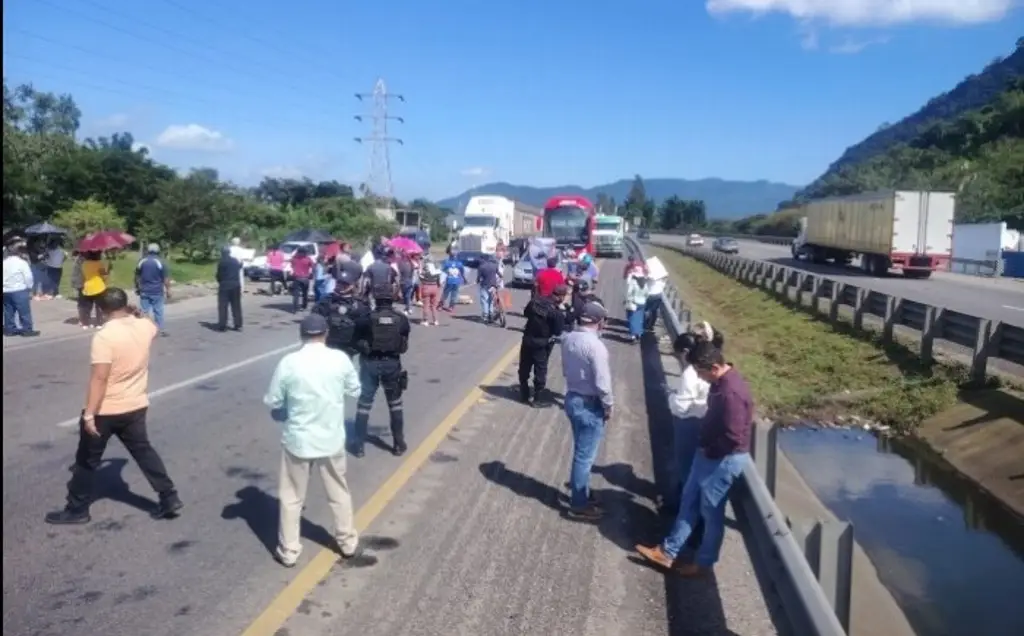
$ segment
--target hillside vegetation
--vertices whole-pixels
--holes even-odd
[[[824,174],[798,193],[795,198],[802,200],[816,198],[829,190],[828,184],[840,172],[852,166],[866,162],[903,144],[910,144],[919,137],[924,130],[939,122],[951,121],[968,112],[979,110],[992,103],[1005,91],[1008,84],[1024,75],[1024,37],[1014,52],[1006,58],[994,60],[980,73],[968,77],[951,90],[932,99],[918,111],[891,125],[885,124],[876,132],[848,149],[828,169]]]

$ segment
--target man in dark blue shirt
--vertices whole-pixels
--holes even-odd
[[[497,290],[499,287],[499,280],[501,276],[501,270],[498,261],[493,258],[485,257],[480,263],[477,270],[477,281],[482,314],[482,319],[486,322],[491,322],[494,314],[494,304],[491,290]]]
[[[140,300],[140,309],[151,317],[156,324],[162,335],[166,336],[164,317],[165,301],[170,298],[170,278],[168,269],[165,262],[159,257],[160,248],[158,244],[150,243],[147,249],[147,254],[137,264],[135,275],[135,288]]]
[[[242,263],[232,256],[229,248],[224,248],[217,268],[216,277],[218,285],[218,318],[217,331],[226,331],[227,325],[228,311],[230,310],[235,331],[241,331],[243,326],[241,299],[242,285]]]

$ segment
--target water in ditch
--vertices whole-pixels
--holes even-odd
[[[781,447],[813,490],[838,518],[853,523],[855,535],[917,633],[922,636],[1019,636],[1024,634],[1024,522],[974,487],[919,443],[877,437],[865,431],[806,427],[784,431],[779,437]]]

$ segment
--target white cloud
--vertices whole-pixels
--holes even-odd
[[[97,128],[110,130],[111,129],[120,129],[126,127],[130,122],[131,118],[127,114],[121,113],[115,113],[99,120],[94,124]]]
[[[802,21],[816,21],[845,26],[876,26],[902,24],[923,21],[959,24],[976,24],[1001,20],[1020,0],[706,0],[707,11],[712,14],[751,13],[760,15],[772,13],[784,13]]]
[[[868,47],[887,43],[890,39],[886,37],[878,37],[880,38],[862,39],[858,39],[848,38],[839,44],[830,47],[829,52],[834,54],[845,55],[851,55],[860,53]]]
[[[487,168],[479,167],[472,167],[462,170],[461,173],[462,175],[468,177],[478,177],[485,176],[488,172]]]
[[[167,127],[158,137],[155,143],[159,146],[179,150],[185,150],[209,152],[224,152],[232,149],[234,145],[232,140],[228,138],[222,133],[197,124],[189,124],[185,125],[172,125]]]
[[[282,165],[280,166],[273,166],[260,171],[260,177],[278,179],[300,179],[307,175],[299,167]]]

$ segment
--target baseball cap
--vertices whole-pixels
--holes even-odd
[[[159,253],[160,247],[158,243],[150,243],[147,248],[147,252],[151,254]]]
[[[328,324],[325,318],[318,314],[308,314],[300,323],[300,335],[304,337],[310,337],[323,335],[327,333],[328,329]]]
[[[607,318],[607,311],[601,304],[594,302],[589,302],[584,305],[580,315],[580,321],[592,324],[597,323]]]

